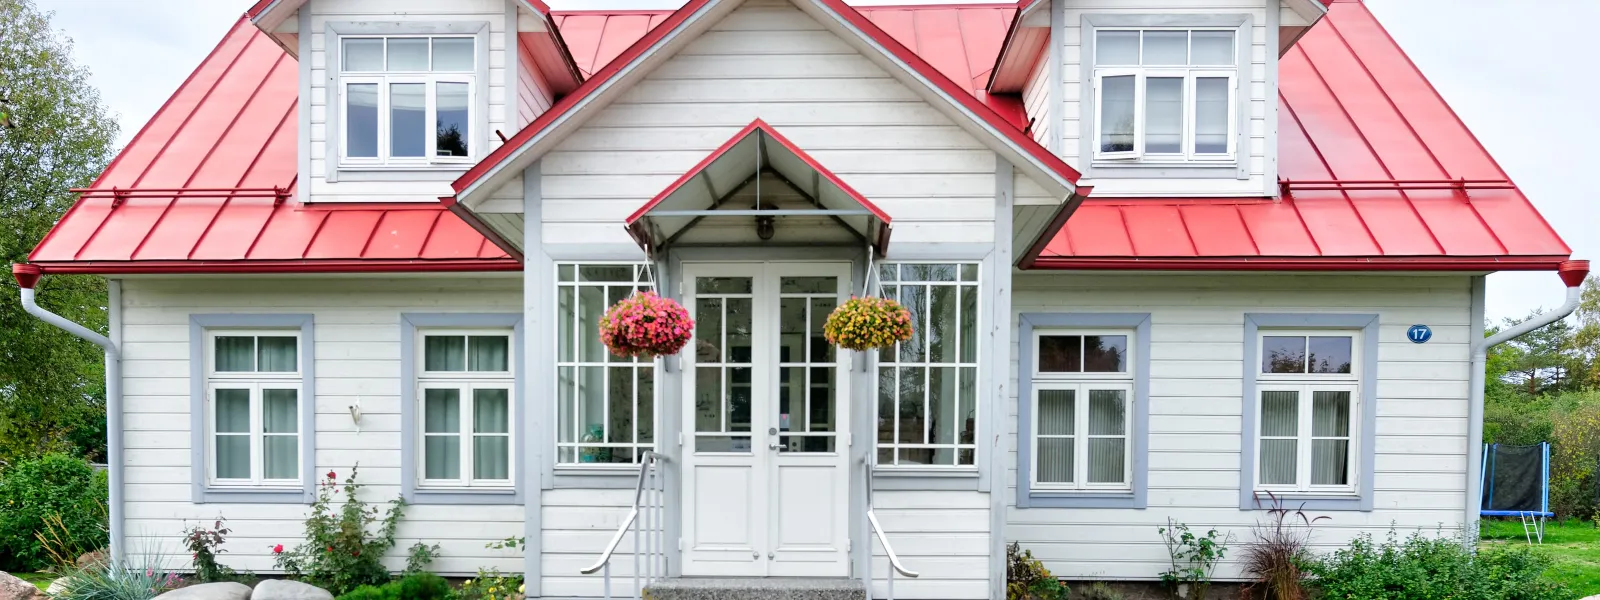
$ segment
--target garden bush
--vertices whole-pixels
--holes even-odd
[[[382,585],[362,585],[339,596],[337,600],[451,600],[457,597],[455,592],[444,578],[430,573],[415,573]]]
[[[62,591],[54,596],[54,600],[150,600],[164,592],[182,586],[184,582],[177,573],[166,570],[163,565],[167,563],[166,557],[159,552],[138,549],[133,552],[133,558],[115,563],[107,562],[94,563],[82,568],[74,568],[66,573]]]
[[[1007,600],[1067,600],[1070,593],[1069,588],[1056,577],[1038,560],[1033,557],[1030,551],[1021,549],[1019,543],[1013,543],[1007,546]]]
[[[104,472],[97,472],[86,461],[63,454],[52,453],[35,459],[20,461],[0,474],[0,571],[39,571],[53,566],[50,553],[41,535],[58,538],[62,547],[91,550],[105,546],[108,538],[106,523],[107,484]],[[54,530],[47,528],[47,523],[60,525]]]
[[[1315,578],[1315,585],[1326,599],[1397,600],[1569,600],[1575,596],[1566,587],[1547,578],[1549,560],[1528,547],[1515,547],[1475,555],[1464,547],[1460,539],[1414,533],[1402,540],[1392,529],[1386,540],[1379,544],[1369,535],[1363,534],[1345,548],[1310,563],[1309,571]]]
[[[354,590],[363,585],[378,586],[390,582],[390,573],[381,558],[395,545],[396,530],[405,504],[401,498],[393,499],[380,519],[378,507],[369,507],[359,496],[361,487],[354,467],[341,486],[332,470],[317,486],[317,497],[304,524],[306,541],[285,552],[281,544],[274,547],[276,565],[286,572],[338,595]],[[343,492],[343,502],[336,503],[335,496]]]

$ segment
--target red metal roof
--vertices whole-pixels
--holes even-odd
[[[297,63],[247,20],[242,18],[30,255],[30,261],[56,273],[215,272],[321,272],[521,269],[518,262],[441,206],[433,204],[306,205],[293,200],[297,169]]]
[[[1324,17],[1280,61],[1279,169],[1284,191],[1281,202],[1267,198],[1086,200],[1032,266],[1051,268],[1349,269],[1553,270],[1571,252],[1361,2],[1335,2]]]

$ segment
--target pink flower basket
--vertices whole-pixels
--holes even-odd
[[[673,300],[661,297],[652,292],[642,292],[629,297],[612,306],[600,320],[599,333],[601,340],[614,355],[629,357],[633,356],[658,357],[677,354],[690,340],[695,323],[685,308]]]

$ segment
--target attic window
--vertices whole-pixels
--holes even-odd
[[[1096,131],[1095,159],[1109,160],[1186,161],[1233,161],[1236,155],[1239,124],[1234,112],[1238,90],[1238,55],[1235,29],[1122,29],[1104,28],[1095,30],[1093,73]]]
[[[343,119],[341,163],[347,166],[418,166],[472,163],[472,126],[477,108],[477,40],[470,36],[345,36],[340,39],[340,107]]]

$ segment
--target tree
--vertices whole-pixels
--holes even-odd
[[[31,0],[0,0],[0,259],[7,265],[25,261],[29,252],[75,200],[69,189],[88,186],[109,162],[118,128],[88,80],[88,70],[71,62],[71,41],[50,28],[49,15],[38,10]],[[104,369],[101,350],[28,315],[20,308],[16,283],[6,276],[0,287],[0,461],[8,462],[54,450],[64,450],[97,459],[104,457]],[[107,328],[105,282],[100,277],[51,276],[40,283],[38,302],[48,309],[103,333]]]
[[[1532,398],[1542,394],[1581,389],[1591,366],[1574,343],[1575,327],[1570,321],[1563,319],[1522,335],[1492,350],[1489,359],[1491,373],[1500,373],[1500,379],[1508,384],[1515,393],[1526,398]],[[1535,310],[1522,319],[1505,318],[1501,328],[1509,328],[1533,317],[1542,311]]]
[[[1600,389],[1600,364],[1600,278],[1590,277],[1583,284],[1579,306],[1575,312],[1578,323],[1572,344],[1590,366],[1582,383],[1586,389]]]

